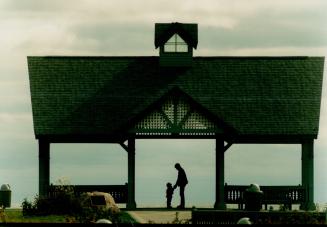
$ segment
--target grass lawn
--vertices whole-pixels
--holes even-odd
[[[71,216],[65,215],[58,215],[36,216],[23,216],[22,214],[22,210],[20,209],[7,209],[4,211],[4,215],[0,213],[0,223],[5,223],[3,222],[10,223],[76,223],[75,219]],[[127,213],[123,211],[122,211],[119,217],[122,224],[123,223],[136,223],[136,221]]]
[[[2,214],[2,216],[0,222],[15,223],[67,223],[66,218],[69,216],[59,215],[39,216],[23,216],[22,214],[22,210],[20,209],[6,209],[4,212],[4,218]]]

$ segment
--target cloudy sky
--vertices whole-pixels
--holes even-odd
[[[198,23],[199,33],[199,44],[195,56],[327,56],[327,1],[323,0],[186,0],[163,1],[159,0],[119,0],[0,0],[0,176],[0,183],[10,183],[12,190],[12,202],[14,206],[19,206],[25,197],[31,199],[37,194],[38,182],[38,157],[37,142],[34,137],[27,64],[26,56],[41,55],[62,55],[141,56],[146,55],[157,56],[159,51],[154,48],[154,22],[177,22]],[[187,205],[204,206],[212,206],[214,202],[214,182],[215,176],[214,149],[214,140],[138,140],[136,144],[136,201],[139,206],[165,206],[165,184],[169,181],[174,182],[176,178],[176,170],[172,167],[176,161],[180,162],[187,172],[190,182],[186,191]],[[225,165],[226,182],[230,184],[296,185],[301,183],[301,150],[299,145],[233,145],[226,154]],[[73,184],[124,184],[127,180],[127,153],[118,145],[99,145],[53,144],[51,148],[51,182],[55,182],[60,178],[64,178]],[[323,89],[319,137],[315,142],[315,202],[327,203],[327,176],[325,168],[327,161],[327,118],[326,85]],[[176,195],[172,204],[177,205],[179,201]]]

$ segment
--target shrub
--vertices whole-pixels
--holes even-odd
[[[109,209],[98,207],[91,207],[90,197],[86,193],[79,196],[75,196],[74,191],[65,187],[59,187],[56,191],[52,193],[52,195],[47,197],[43,197],[35,196],[33,203],[29,201],[25,198],[22,204],[22,212],[24,216],[31,216],[35,215],[39,216],[46,215],[69,215],[73,218],[68,221],[72,222],[75,220],[81,223],[93,223],[97,220],[102,218],[109,219],[114,223],[118,223],[121,221],[121,217],[119,213],[114,213]]]
[[[109,209],[98,207],[91,206],[91,202],[90,197],[86,193],[79,195],[75,195],[74,187],[70,185],[69,180],[63,177],[56,181],[56,187],[50,187],[50,191],[47,197],[41,197],[36,195],[33,202],[29,201],[25,198],[21,205],[23,209],[23,216],[40,215],[70,215],[66,222],[73,222],[78,221],[84,223],[92,223],[99,219],[106,218],[104,219],[109,219],[114,223],[118,223],[127,219],[120,213],[113,213],[113,211]]]
[[[49,196],[43,197],[36,195],[33,202],[29,201],[25,198],[21,205],[23,210],[23,215],[34,215],[65,214],[72,214],[77,212],[80,208],[80,203],[79,198],[74,195],[73,189],[66,187],[59,187],[54,191]]]
[[[278,218],[275,217],[277,216],[268,216],[263,219],[259,219],[254,222],[254,224],[324,224],[324,220],[320,217],[319,213],[313,212],[299,212],[295,211],[287,212],[287,211],[284,213],[288,215],[282,215]]]
[[[32,202],[28,201],[26,197],[24,200],[24,202],[23,200],[21,207],[22,205],[22,210],[23,216],[29,216],[35,214],[35,207]]]

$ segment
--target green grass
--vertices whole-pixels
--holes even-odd
[[[3,216],[3,214],[0,215],[0,223],[5,223],[3,222],[10,223],[67,223],[72,222],[72,223],[76,222],[74,218],[72,216],[64,215],[58,215],[36,216],[23,216],[22,214],[22,210],[20,209],[6,209]],[[126,212],[122,211],[120,215],[119,216],[119,222],[122,223],[136,223],[136,221]]]
[[[66,218],[70,218],[68,216],[60,215],[37,216],[23,216],[22,214],[22,210],[20,209],[9,209],[4,211],[4,218],[2,217],[0,221],[0,222],[15,223],[67,223]]]
[[[72,218],[66,215],[58,215],[38,216],[23,216],[22,211],[21,209],[8,209],[10,210],[5,210],[4,215],[5,216],[1,218],[0,222],[13,223],[66,223],[68,219],[66,218]]]

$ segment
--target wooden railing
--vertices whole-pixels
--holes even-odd
[[[305,188],[301,185],[297,186],[260,186],[260,190],[263,192],[262,204],[264,204],[267,211],[268,204],[281,204],[285,206],[290,210],[292,209],[292,204],[304,204],[305,200]],[[226,204],[238,204],[238,209],[243,209],[245,202],[244,197],[244,193],[248,186],[240,185],[229,185],[225,184],[224,191],[225,191],[224,195],[224,199]]]
[[[127,203],[128,197],[128,185],[127,183],[124,185],[63,185],[50,185],[49,188],[48,193],[49,191],[49,196],[55,196],[55,195],[59,190],[60,192],[59,187],[67,187],[71,188],[74,192],[75,195],[79,195],[86,192],[91,192],[96,191],[110,193],[113,197],[116,203]]]

